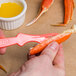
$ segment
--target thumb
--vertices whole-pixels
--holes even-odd
[[[0,54],[2,55],[6,52],[6,48],[0,48]],[[0,38],[4,38],[4,35],[2,30],[0,30]]]
[[[51,61],[53,61],[59,49],[59,44],[56,42],[54,42],[50,44],[43,50],[44,51],[40,54],[43,55],[49,56]]]

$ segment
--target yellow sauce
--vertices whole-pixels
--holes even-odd
[[[16,3],[12,3],[8,2],[10,3],[5,3],[1,4],[0,11],[0,17],[7,18],[14,17],[18,15],[22,12],[23,8],[23,7]]]

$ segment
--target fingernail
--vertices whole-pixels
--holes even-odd
[[[57,50],[59,45],[58,44],[57,42],[53,42],[49,45],[51,49],[55,51],[56,50]]]
[[[2,48],[1,50],[0,48],[0,55],[4,55],[6,51],[6,48]]]

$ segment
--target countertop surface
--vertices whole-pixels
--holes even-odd
[[[23,25],[19,28],[15,30],[9,31],[7,31],[3,30],[6,37],[13,37],[17,35],[19,33],[34,34],[40,34],[55,33],[60,33],[69,28],[71,28],[72,25],[76,24],[76,9],[75,7],[73,14],[73,18],[71,22],[64,27],[55,27],[50,25],[55,24],[62,23],[64,18],[64,5],[63,1],[65,0],[54,0],[54,3],[53,4],[46,13],[42,15],[38,21],[32,25],[28,27],[24,26],[33,19],[37,14],[39,10],[42,0],[26,0],[28,7],[26,14],[26,19]],[[37,43],[31,42],[33,43],[29,43],[23,46],[24,47],[17,46],[19,45],[14,45],[7,48],[7,51],[5,55],[0,55],[0,64],[4,66],[8,73],[6,75],[1,69],[0,72],[0,76],[6,76],[13,72],[17,71],[24,62],[27,61],[27,54],[29,50],[29,48],[36,44]],[[64,52],[65,60],[66,76],[76,76],[76,36],[74,33],[67,41],[63,43]],[[76,5],[76,0],[74,0],[74,1]]]

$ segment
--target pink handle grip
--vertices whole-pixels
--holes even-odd
[[[19,33],[16,37],[8,38],[6,38],[0,39],[0,48],[6,47],[9,46],[16,44],[20,45],[18,46],[23,46],[25,44],[29,42],[36,42],[40,43],[50,36],[54,36],[58,34],[56,33],[49,34],[39,35],[30,35]]]
[[[5,39],[0,39],[0,48],[1,48],[12,45],[16,44],[17,42],[16,38],[3,38]]]

